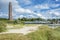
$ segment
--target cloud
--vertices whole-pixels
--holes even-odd
[[[38,17],[46,19],[45,18],[42,14],[41,16],[41,13],[35,13],[34,11],[27,9],[17,9],[16,12],[23,13],[30,13],[32,15],[28,15],[28,17],[33,17],[31,18],[36,17],[34,15],[38,16]],[[24,17],[23,15],[21,16],[20,14],[20,17]],[[25,15],[26,18],[27,15]]]
[[[8,18],[8,14],[6,13],[0,12],[0,19],[1,17],[4,18]]]
[[[9,4],[9,2],[12,2],[12,4],[15,4],[19,2],[15,0],[1,0],[0,2],[2,2],[4,4]]]
[[[55,18],[60,18],[60,9],[59,8],[57,9],[49,10],[43,13],[43,14],[47,19],[50,18],[50,19]],[[45,14],[44,15],[44,13],[45,13]]]
[[[25,5],[27,5],[31,4],[31,1],[29,0],[22,0]]]
[[[60,11],[57,11],[60,9],[56,10],[52,10],[51,9],[50,14],[55,14],[56,16],[60,16]]]
[[[34,18],[36,16],[32,15],[30,15],[28,16]]]
[[[55,0],[58,1],[60,0]]]
[[[28,9],[20,8],[14,10],[17,12],[22,13],[32,13],[32,11]]]
[[[60,4],[57,3],[57,4],[56,3],[53,3],[53,4],[49,2],[49,3],[37,4],[36,5],[32,3],[35,3],[35,2],[31,2],[30,0],[18,0],[18,1],[17,0],[0,0],[0,3],[3,3],[4,5],[3,5],[3,8],[2,11],[5,11],[1,13],[0,16],[4,17],[3,16],[6,16],[7,15],[8,16],[8,5],[10,1],[12,2],[12,7],[13,7],[13,16],[14,18],[19,18],[19,17],[40,17],[46,19],[47,17],[50,17],[51,18],[51,15],[53,15],[53,16],[60,16],[60,12],[59,13],[60,9],[59,8],[56,10],[55,9],[51,9],[51,8],[55,8],[60,6]],[[23,7],[20,5],[20,2],[24,7]],[[28,7],[24,6],[24,5],[29,5]],[[45,11],[44,9],[49,9]],[[45,12],[41,11],[41,10],[44,10]],[[59,1],[59,0],[56,0],[56,1]],[[26,15],[26,14],[29,14],[29,15]],[[50,8],[51,10],[49,10]],[[3,15],[2,13],[4,13]],[[23,14],[25,14],[24,16]],[[30,4],[32,4],[30,5]],[[35,12],[35,11],[37,11]],[[46,11],[48,11],[46,12]],[[18,2],[19,1],[19,2]],[[26,7],[26,8],[25,8]],[[59,10],[58,9],[59,9]],[[7,11],[6,10],[7,10]],[[4,12],[5,12],[5,13]],[[30,15],[31,14],[31,15]],[[35,15],[35,16],[34,16]]]
[[[60,5],[60,4],[50,4],[49,7],[56,8],[54,7],[59,7]]]
[[[35,5],[35,8],[42,9],[49,9],[49,8],[48,4],[42,4],[40,5]]]
[[[45,17],[39,13],[35,15],[39,16],[41,18],[46,19],[46,17]]]
[[[23,18],[25,16],[21,15],[20,14],[20,18]]]

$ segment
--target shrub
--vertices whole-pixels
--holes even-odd
[[[6,31],[6,27],[5,23],[1,22],[0,23],[0,32]]]
[[[14,24],[18,24],[19,22],[19,20],[14,20]]]

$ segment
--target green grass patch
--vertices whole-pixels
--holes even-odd
[[[0,40],[29,40],[27,37],[21,34],[0,34]]]

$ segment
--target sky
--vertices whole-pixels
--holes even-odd
[[[12,4],[12,9],[13,13],[12,11],[13,17],[14,19],[26,17],[27,18],[39,18],[37,17],[47,19],[57,18],[60,18],[60,0],[0,0],[0,18],[8,18],[9,9],[8,11],[8,9],[9,5],[8,7],[10,1]]]

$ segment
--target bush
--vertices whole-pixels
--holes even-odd
[[[19,24],[19,20],[14,20],[14,24]]]
[[[6,27],[5,23],[1,22],[0,23],[0,32],[6,31]]]

